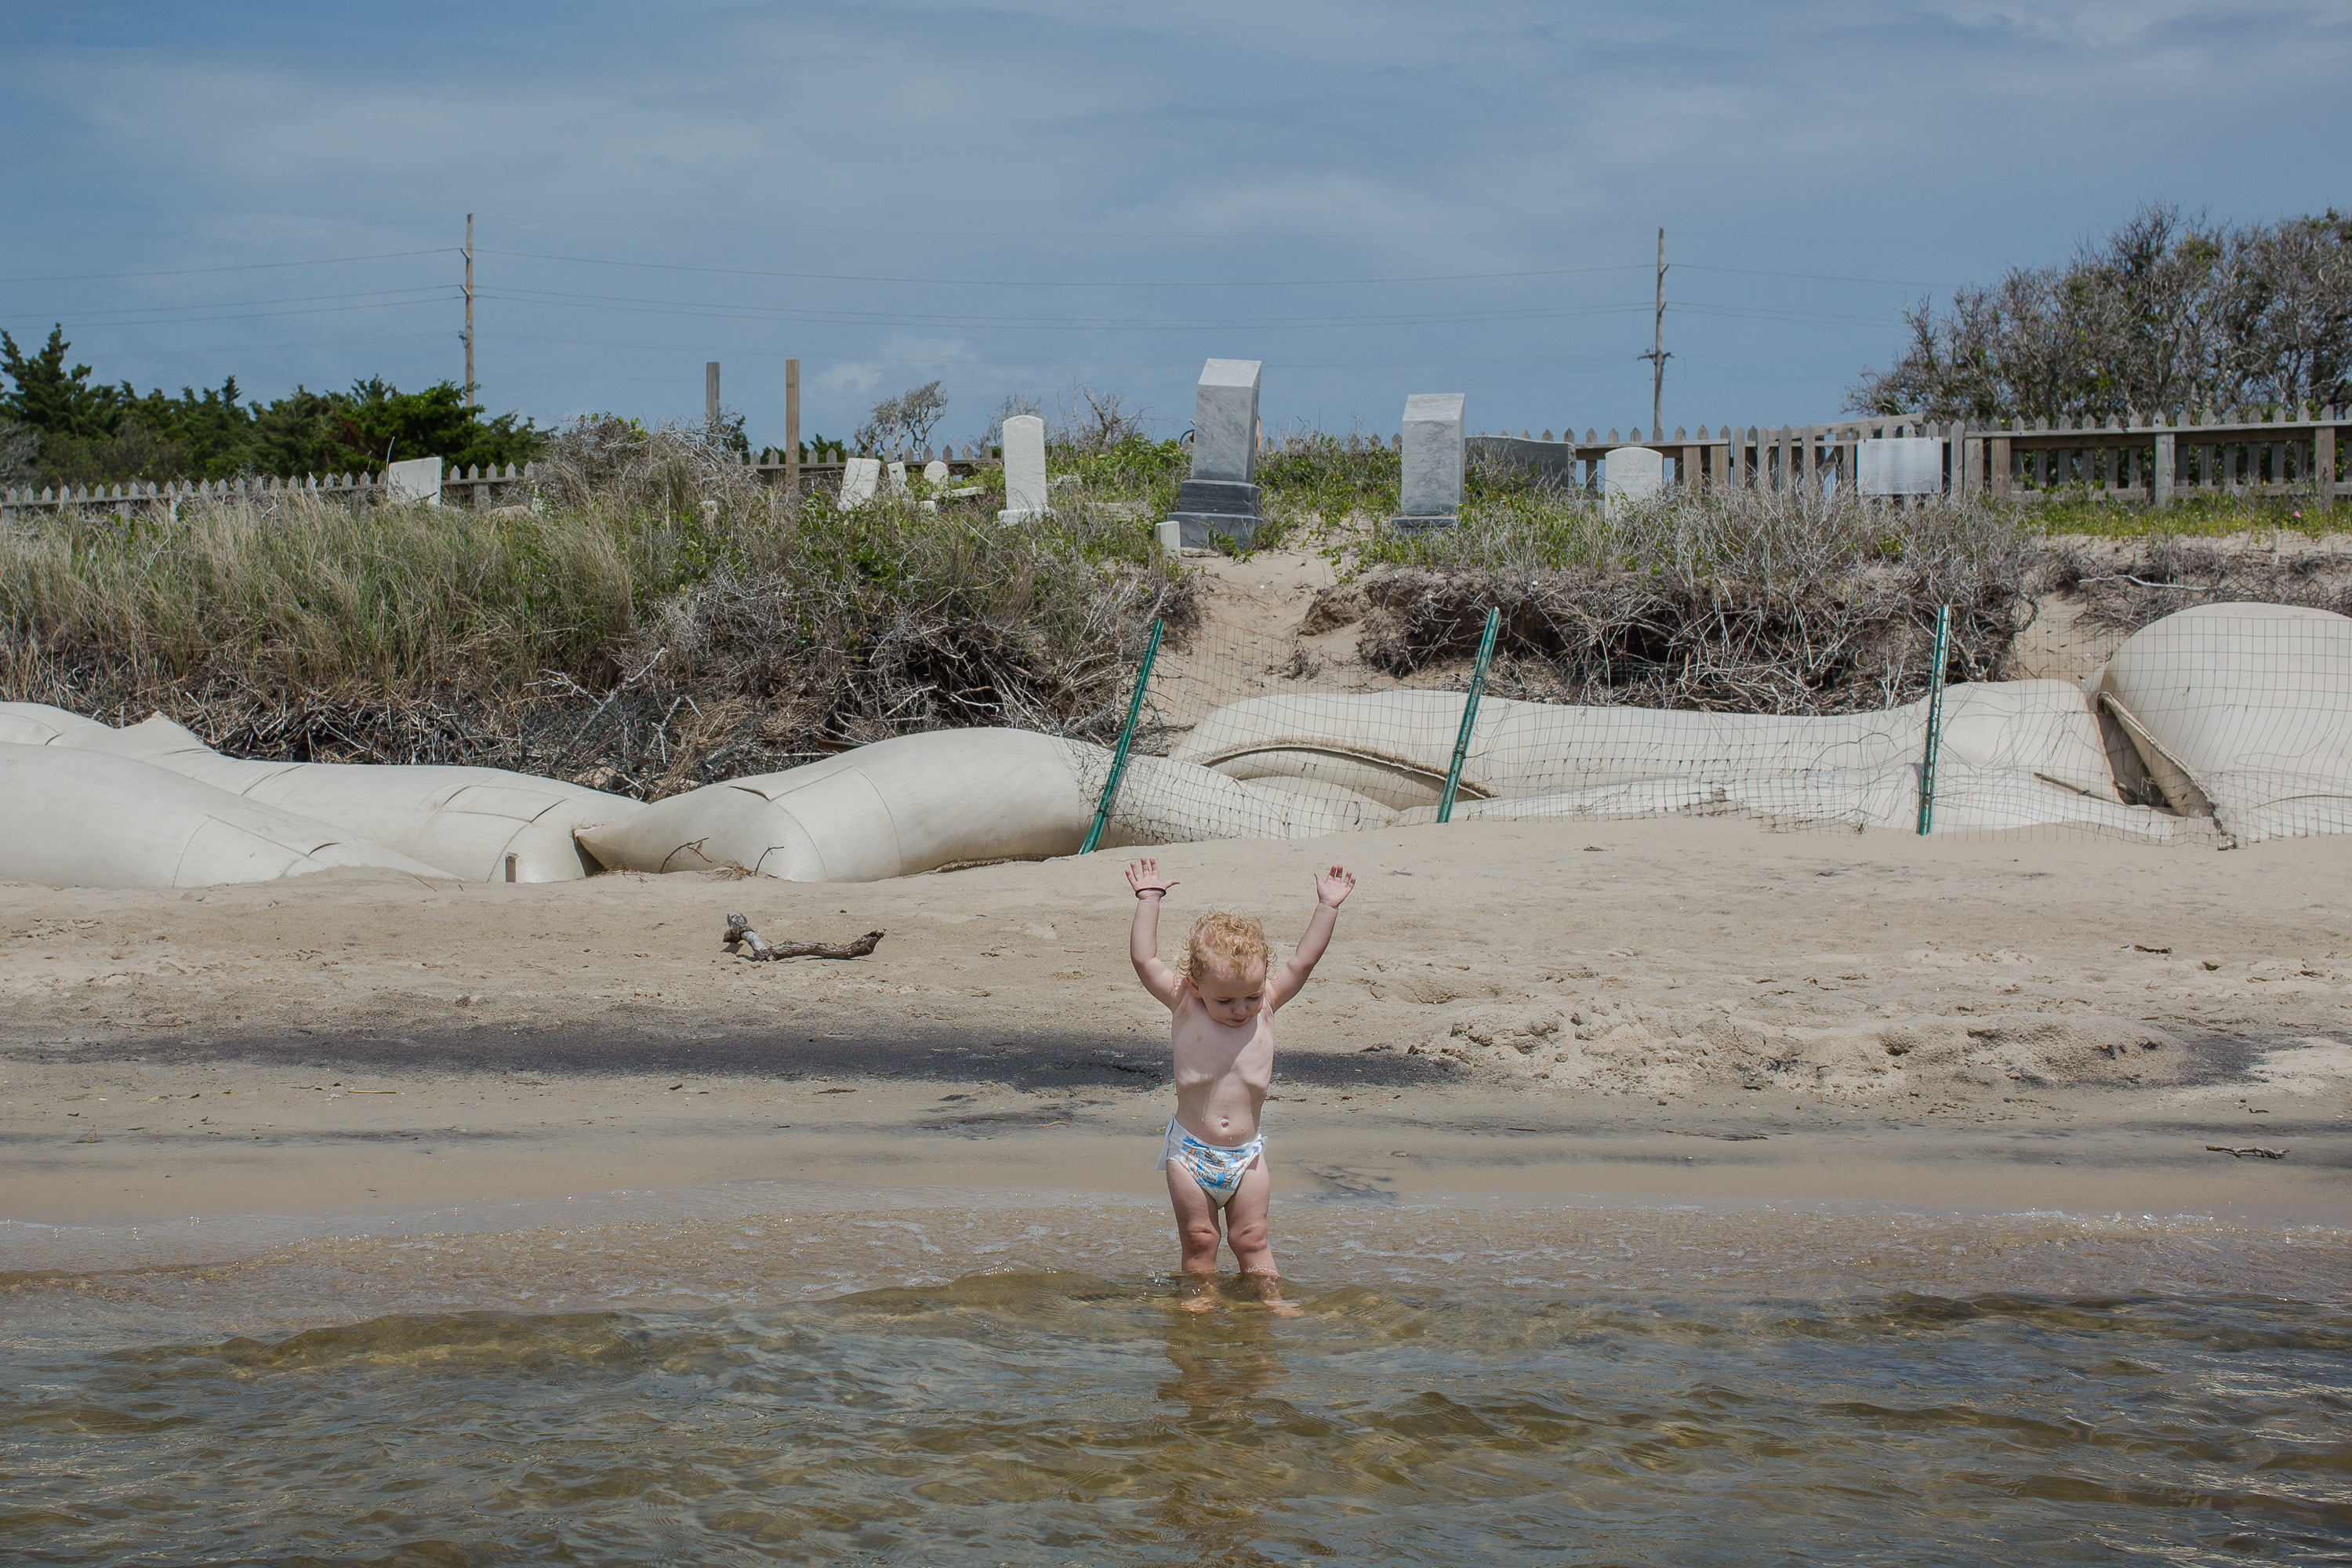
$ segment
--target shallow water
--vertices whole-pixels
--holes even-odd
[[[1298,1204],[1279,1211],[1298,1316],[1280,1319],[1237,1292],[1196,1313],[1163,1278],[1165,1220],[1148,1205],[902,1193],[862,1195],[752,1185],[693,1194],[614,1195],[562,1211],[482,1208],[244,1244],[110,1234],[0,1235],[9,1258],[52,1265],[0,1276],[0,1560],[37,1563],[684,1562],[1682,1563],[2342,1561],[2352,1540],[2352,1311],[2340,1303],[2352,1236],[2151,1216]]]

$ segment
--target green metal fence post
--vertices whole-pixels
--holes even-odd
[[[1437,814],[1439,824],[1448,823],[1455,801],[1485,682],[1499,627],[1499,609],[1489,609],[1468,690],[1461,724]]]
[[[1925,746],[1920,783],[1916,834],[1926,836],[1931,832],[1937,758],[1940,747],[1941,709],[1945,691],[1951,610],[1948,604],[1938,610],[1926,726]]]
[[[1141,709],[1164,630],[1164,622],[1157,618],[1152,623],[1125,720],[1098,806],[1079,853],[1090,853],[1097,847],[1116,802]]]

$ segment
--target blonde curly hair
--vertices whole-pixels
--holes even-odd
[[[1201,916],[1192,925],[1188,941],[1186,976],[1197,984],[1213,972],[1244,976],[1254,965],[1271,970],[1271,951],[1261,924],[1256,920],[1223,911],[1213,911]]]

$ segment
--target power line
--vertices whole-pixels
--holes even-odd
[[[1155,281],[1088,282],[1010,279],[954,279],[753,269],[621,260],[481,248],[479,254],[585,265],[786,279],[926,286],[1125,289],[1374,286],[1411,283],[1493,280],[1570,276],[1644,269],[1623,266],[1483,273],[1348,279],[1239,280],[1192,282]]]
[[[950,355],[845,354],[835,357],[833,363],[893,363],[982,368],[1073,369],[1103,368],[1168,369],[1171,362],[1164,358],[1128,362],[1102,360],[1010,361],[993,358],[960,358]],[[1378,362],[1307,362],[1267,359],[1269,366],[1297,369],[1401,369],[1495,365],[1536,365],[1580,363],[1617,363],[1615,354],[1500,359],[1413,360]],[[612,348],[667,353],[688,352],[677,343],[646,343],[500,332],[484,334],[499,341],[537,342],[566,346]],[[760,350],[730,345],[727,351],[730,356],[809,360],[803,350]]]
[[[1685,262],[1677,264],[1686,269],[1750,276],[1852,283],[1874,284],[1947,290],[1951,285],[1906,280],[1849,277],[1710,266]]]
[[[294,261],[239,264],[198,268],[131,271],[99,274],[60,275],[0,279],[0,284],[66,281],[85,281],[186,276],[342,264],[353,262],[445,254],[453,247],[438,247],[427,249]]]
[[[565,309],[610,310],[702,319],[851,325],[919,326],[961,330],[1079,331],[1184,331],[1246,327],[1293,329],[1517,321],[1614,313],[1644,309],[1639,302],[1526,310],[1475,310],[1338,317],[1072,318],[1062,316],[955,316],[928,313],[845,311],[566,293],[559,291],[509,289],[479,290],[481,298]]]
[[[263,306],[305,304],[329,300],[395,300],[395,296],[446,292],[451,285],[426,285],[397,289],[363,291],[272,299],[218,301],[187,305],[150,304],[136,307],[103,308],[79,311],[68,309],[26,309],[9,311],[11,315],[31,318],[48,316],[62,320],[69,317],[83,322],[93,322],[95,318],[132,314],[153,315]]]

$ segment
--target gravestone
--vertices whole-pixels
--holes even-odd
[[[836,502],[837,510],[847,510],[873,500],[880,484],[881,466],[879,459],[860,457],[846,458]]]
[[[892,461],[887,466],[887,476],[890,489],[894,493],[904,494],[908,489],[907,466],[904,461]]]
[[[947,461],[933,459],[926,464],[922,476],[927,483],[934,486],[944,485],[952,475]]]
[[[384,472],[388,500],[435,506],[440,505],[444,459],[434,456],[389,464]]]
[[[1002,427],[1006,502],[997,520],[1003,524],[1042,520],[1049,510],[1045,445],[1045,423],[1040,416],[1024,415],[1006,417]]]
[[[1209,359],[1197,385],[1191,477],[1183,481],[1171,519],[1179,523],[1184,547],[1207,547],[1216,534],[1247,547],[1260,519],[1260,490],[1254,481],[1258,442],[1258,405],[1262,361]]]
[[[1452,526],[1457,520],[1464,495],[1465,395],[1459,394],[1411,394],[1405,403],[1402,434],[1402,475],[1400,512],[1393,526],[1409,531]]]
[[[1934,437],[1895,437],[1865,440],[1858,444],[1856,468],[1857,489],[1864,497],[1885,497],[1940,494],[1943,489],[1944,440]]]
[[[1663,455],[1652,447],[1629,446],[1612,448],[1605,456],[1604,505],[1612,515],[1623,507],[1654,499],[1664,489]]]

